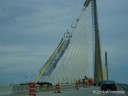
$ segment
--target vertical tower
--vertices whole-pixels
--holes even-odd
[[[95,41],[95,45],[93,46],[95,46],[94,53],[94,81],[98,81],[103,80],[102,64],[101,59],[101,53],[100,49],[101,51],[100,46],[100,38],[98,24],[98,18],[97,9],[96,0],[86,0],[84,4],[85,8],[86,6],[87,8],[91,1],[91,5],[92,9],[91,7],[92,15],[92,22],[94,30],[95,38],[94,37]]]
[[[108,80],[108,63],[107,59],[108,61],[107,56],[107,52],[105,52],[105,70],[106,68],[105,72],[106,72],[105,76],[106,78],[104,79]]]
[[[95,35],[95,55],[94,59],[95,57],[94,71],[94,80],[97,81],[103,80],[102,64],[101,60],[101,56],[100,43],[100,38],[98,24],[98,18],[97,9],[96,0],[92,0],[92,15],[93,21],[94,25],[93,23]]]

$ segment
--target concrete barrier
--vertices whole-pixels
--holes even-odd
[[[29,85],[12,85],[12,94],[18,94],[25,93],[29,93]],[[51,86],[36,86],[36,92],[38,92],[45,91],[43,92],[48,91],[54,91],[55,89],[55,85]],[[64,90],[74,88],[74,84],[68,84],[64,85],[60,85],[60,90]]]
[[[66,89],[75,88],[75,85],[71,84],[66,84],[68,85],[60,85],[61,90],[62,89]]]
[[[124,84],[118,83],[117,85],[124,89],[126,91],[128,91],[128,84]]]
[[[0,96],[4,96],[9,95],[12,93],[12,86],[9,85],[3,86],[1,84],[0,89]]]
[[[12,94],[14,94],[25,93],[29,92],[29,86],[27,85],[12,85]]]

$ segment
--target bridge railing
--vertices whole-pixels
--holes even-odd
[[[12,92],[10,93],[15,94],[28,93],[29,93],[29,85],[12,85],[11,89],[12,87]],[[53,85],[51,86],[36,86],[36,92],[45,91],[54,91],[56,87],[57,86]],[[61,90],[70,89],[74,88],[74,84],[62,84],[61,86],[60,84],[60,88]]]

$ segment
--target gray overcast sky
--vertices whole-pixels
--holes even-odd
[[[84,0],[27,0],[0,0],[0,84],[4,84],[24,82],[28,79],[35,80],[36,76],[35,74],[37,73],[39,68],[45,63],[57,46],[60,40],[64,33],[73,21],[79,16]],[[109,75],[109,79],[114,80],[118,82],[122,82],[126,83],[128,80],[127,74],[128,72],[128,62],[127,57],[128,59],[128,53],[127,51],[128,47],[127,43],[128,39],[127,37],[128,33],[127,34],[128,28],[128,8],[127,3],[128,5],[128,0],[97,0],[99,24],[100,33],[101,37],[102,59],[104,65],[104,51],[108,51]],[[33,78],[28,77],[33,74]]]

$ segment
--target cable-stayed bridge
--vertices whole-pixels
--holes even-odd
[[[64,82],[71,83],[76,82],[76,81],[84,78],[85,77],[93,79],[95,81],[103,80],[102,65],[101,59],[100,44],[100,39],[98,23],[98,18],[97,11],[96,0],[86,0],[84,4],[80,14],[67,30],[68,31],[64,33],[64,35],[60,41],[60,42],[55,50],[51,56],[44,65],[40,68],[39,73],[39,75],[35,81],[35,83],[42,81],[43,82],[59,82],[66,83]]]
[[[56,96],[56,94],[54,95],[52,91],[54,90],[58,91],[59,90],[60,92],[60,85],[58,84],[61,84],[61,88],[63,92],[57,95],[60,96],[72,96],[70,95],[77,96],[86,96],[84,95],[91,96],[95,96],[95,94],[99,96],[102,95],[102,96],[106,96],[106,94],[97,94],[98,93],[101,92],[99,87],[89,87],[92,86],[87,84],[91,83],[92,85],[96,82],[104,80],[108,80],[108,75],[107,56],[107,52],[105,52],[105,57],[106,65],[105,63],[106,71],[106,75],[105,73],[103,77],[102,64],[101,57],[100,38],[97,9],[96,0],[86,0],[83,5],[83,7],[80,14],[67,30],[61,40],[57,47],[53,53],[43,66],[39,69],[39,74],[37,78],[34,82],[23,85],[13,85],[12,89],[12,95],[10,96],[17,96],[17,92],[19,96],[30,96],[41,96],[43,95],[48,96]],[[119,92],[123,92],[124,96],[128,96],[127,88],[128,90],[128,85],[126,84],[116,84],[118,88],[117,90],[122,90]],[[79,85],[81,87],[79,91],[74,90],[74,84],[77,90]],[[108,95],[117,96],[117,94],[107,94]],[[97,91],[97,93],[92,93],[95,91]],[[43,86],[46,84],[48,86]],[[33,95],[29,94],[32,93]],[[41,86],[38,85],[40,84]]]

